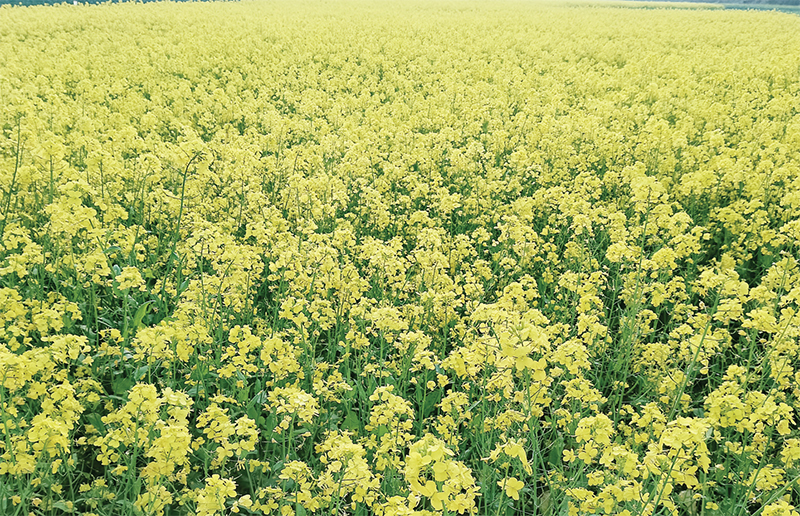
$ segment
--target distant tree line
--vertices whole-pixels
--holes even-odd
[[[706,3],[748,5],[771,5],[794,6],[800,6],[800,0],[688,0],[688,1]],[[674,1],[685,1],[687,0],[671,0]]]
[[[800,6],[800,0],[702,0],[666,0],[669,1],[686,1],[702,3],[733,4],[772,5],[795,6]],[[24,6],[43,5],[51,5],[64,3],[73,4],[76,0],[0,0],[0,5],[20,5]],[[144,3],[164,0],[77,0],[78,4],[96,4],[112,2],[116,3],[120,1],[134,1]],[[203,1],[211,1],[209,0],[170,0],[180,2]]]
[[[52,5],[65,3],[69,4],[73,4],[76,0],[0,0],[0,5],[20,5],[24,6],[45,5]],[[78,4],[88,4],[117,3],[121,0],[77,0]],[[145,3],[161,0],[135,0],[136,2]],[[170,0],[173,1],[184,2],[193,1],[208,1],[206,0]]]

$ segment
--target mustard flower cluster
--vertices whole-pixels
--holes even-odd
[[[798,516],[800,503],[800,77],[800,19],[781,13],[732,11],[680,4],[480,2],[442,0],[229,2],[0,7],[0,515],[338,515]]]

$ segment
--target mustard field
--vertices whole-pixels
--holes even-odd
[[[227,3],[164,3],[0,8],[0,513],[4,516],[278,515],[385,516],[799,516],[800,489],[800,17],[780,13],[666,8],[666,4],[435,1],[270,1]]]

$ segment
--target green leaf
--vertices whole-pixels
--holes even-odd
[[[134,328],[139,329],[143,319],[147,312],[149,306],[156,301],[151,300],[144,303],[138,308],[134,316],[133,325]]]
[[[147,376],[150,371],[150,367],[149,365],[145,365],[136,369],[134,376],[135,380],[141,381],[142,380]]]
[[[385,425],[381,425],[376,428],[375,428],[373,432],[374,432],[378,441],[386,434],[389,432],[389,428]]]
[[[275,428],[278,423],[276,416],[274,414],[270,414],[264,422],[263,427],[266,433],[269,434],[273,433]]]
[[[428,395],[424,400],[424,402],[422,409],[423,417],[426,418],[435,410],[437,404],[441,401],[442,396],[440,388],[428,394]]]
[[[126,328],[125,335],[124,333],[123,338],[127,340],[132,327],[137,330],[141,328],[142,321],[146,314],[150,305],[155,302],[152,300],[144,303],[138,308],[134,316],[132,324]]]
[[[89,413],[85,415],[85,416],[89,424],[91,424],[96,430],[102,434],[106,434],[106,428],[99,413]]]
[[[253,405],[249,405],[246,409],[246,415],[251,419],[254,421],[258,421],[258,418],[261,417],[260,414],[260,410]]]
[[[307,433],[312,434],[311,430],[308,427],[304,426],[298,428],[291,431],[291,435],[293,438]]]
[[[564,442],[562,438],[558,438],[553,444],[549,452],[548,457],[548,462],[555,467],[559,467],[562,463],[563,459],[562,458],[564,447]]]
[[[361,421],[356,412],[351,410],[347,414],[341,426],[341,429],[348,430],[359,433],[361,429]]]
[[[67,506],[65,502],[60,501],[53,503],[53,508],[58,509],[66,513],[72,513],[74,509]]]
[[[266,392],[260,389],[253,397],[250,402],[251,404],[256,405],[265,405],[268,401],[268,396]]]
[[[190,283],[188,279],[187,279],[182,282],[178,288],[176,293],[176,297],[181,295],[188,288]]]
[[[119,396],[123,396],[131,389],[134,384],[134,380],[128,377],[116,377],[112,382],[112,389],[114,393]]]

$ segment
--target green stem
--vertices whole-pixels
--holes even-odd
[[[0,243],[2,243],[5,229],[9,215],[11,200],[16,184],[17,175],[21,164],[22,154],[24,147],[22,144],[21,135],[21,118],[17,118],[17,142],[15,156],[15,165],[12,177],[11,183],[6,194],[5,204],[3,214],[3,219],[0,223]]]
[[[166,282],[171,270],[175,255],[175,251],[180,234],[180,227],[184,208],[185,196],[185,187],[189,170],[195,160],[202,156],[202,153],[198,151],[190,158],[185,167],[183,174],[182,180],[180,202],[179,211],[174,231],[170,238],[171,245],[167,263],[165,269],[161,289],[161,296],[163,301],[166,286]]]

